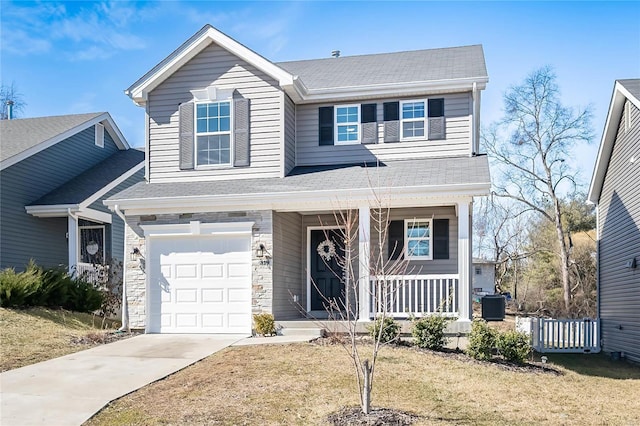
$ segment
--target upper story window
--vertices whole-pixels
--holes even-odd
[[[200,103],[196,105],[196,162],[197,166],[217,165],[231,165],[231,101],[218,102]]]
[[[414,260],[432,260],[432,239],[431,235],[432,221],[431,219],[414,219],[405,221],[405,250],[407,254],[407,258]]]
[[[425,132],[425,101],[403,101],[401,104],[402,139],[404,140],[424,138]]]
[[[336,144],[356,144],[360,142],[360,105],[347,105],[343,106],[335,106],[335,122]]]

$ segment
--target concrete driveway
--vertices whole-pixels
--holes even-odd
[[[175,335],[145,334],[7,372],[0,373],[0,425],[80,425],[109,402],[179,370],[237,342],[247,336],[233,335]]]

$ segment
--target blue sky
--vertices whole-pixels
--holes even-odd
[[[328,57],[335,48],[348,55],[478,44],[483,43],[490,81],[483,95],[482,120],[484,126],[501,117],[502,95],[509,86],[520,82],[531,70],[549,64],[556,70],[565,105],[581,107],[591,104],[594,109],[594,140],[592,146],[580,147],[575,157],[583,170],[582,181],[590,178],[615,79],[640,77],[640,2],[249,2],[125,2],[14,2],[2,0],[0,6],[1,42],[0,71],[3,85],[14,82],[27,103],[22,118],[109,110],[131,145],[144,145],[144,111],[133,104],[123,91],[205,24],[209,23],[269,59],[279,61]]]

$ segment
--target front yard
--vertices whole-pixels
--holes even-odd
[[[32,308],[23,310],[0,308],[0,371],[4,371],[43,361],[86,349],[109,340],[110,336],[105,330],[101,330],[101,319],[90,314],[73,312],[60,309]],[[108,325],[112,332],[118,326],[117,322],[109,321]]]
[[[640,418],[640,369],[621,362],[613,363],[601,355],[578,356],[548,356],[560,374],[536,370],[524,372],[498,365],[473,361],[462,356],[419,351],[404,347],[386,347],[380,354],[373,396],[373,407],[389,407],[414,413],[420,416],[416,424],[509,424],[595,424],[636,425]],[[170,377],[146,387],[111,404],[89,421],[88,425],[227,424],[323,424],[327,416],[345,406],[358,404],[350,364],[342,346],[308,344],[233,347],[216,354]]]

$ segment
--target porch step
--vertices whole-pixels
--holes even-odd
[[[278,334],[285,336],[296,336],[317,337],[321,337],[325,334],[323,328],[302,328],[284,327],[280,329]]]

